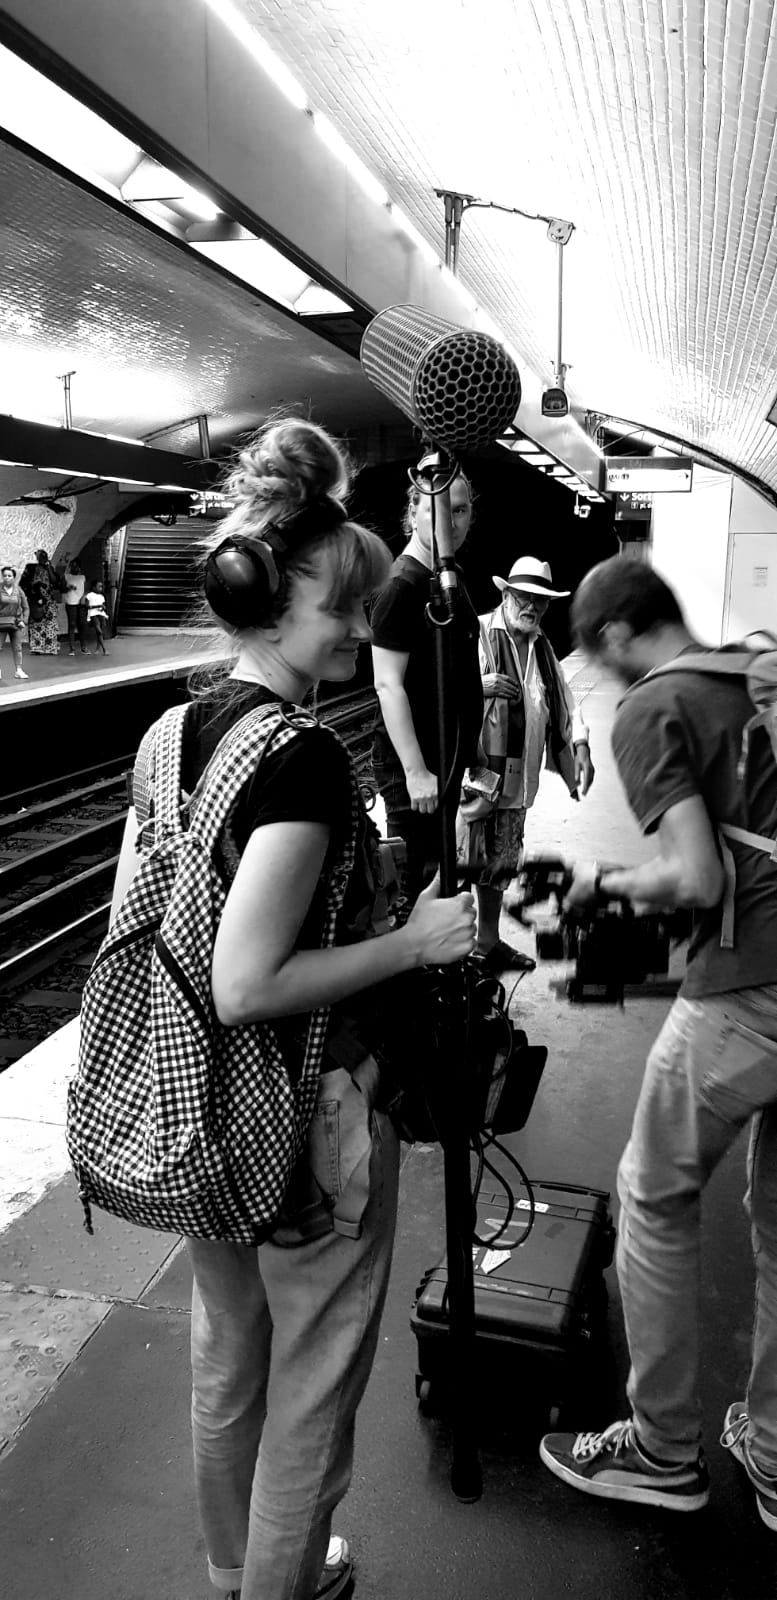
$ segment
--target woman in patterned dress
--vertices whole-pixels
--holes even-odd
[[[59,581],[46,551],[42,549],[35,552],[36,559],[25,567],[20,584],[26,595],[30,609],[29,632],[29,648],[31,654],[55,655],[59,653],[58,622]]]

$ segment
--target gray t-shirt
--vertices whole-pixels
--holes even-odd
[[[612,736],[613,751],[631,809],[645,834],[653,833],[665,812],[685,798],[700,796],[714,825],[727,822],[773,838],[777,837],[777,769],[767,735],[762,728],[753,735],[746,786],[737,777],[743,727],[754,712],[743,679],[683,671],[644,679],[630,690],[618,708]],[[688,999],[777,982],[777,864],[764,853],[728,840],[735,859],[736,875],[734,949],[721,949],[721,906],[696,913],[682,995]]]

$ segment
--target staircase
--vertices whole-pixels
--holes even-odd
[[[118,629],[122,632],[149,630],[156,632],[167,629],[176,630],[191,619],[201,592],[198,539],[206,531],[203,523],[194,526],[184,520],[172,527],[165,527],[152,520],[143,520],[128,525],[126,554],[118,608]]]

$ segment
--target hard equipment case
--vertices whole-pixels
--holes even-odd
[[[473,1244],[476,1356],[472,1381],[504,1411],[522,1409],[529,1395],[553,1415],[566,1403],[583,1375],[592,1346],[603,1334],[608,1299],[603,1274],[613,1257],[614,1233],[607,1192],[551,1182],[532,1183],[536,1209],[533,1228],[525,1242],[514,1247],[525,1229],[529,1211],[529,1200],[520,1198],[506,1232],[491,1245]],[[411,1326],[417,1341],[416,1393],[423,1411],[433,1414],[445,1408],[450,1389],[449,1364],[447,1268],[445,1257],[423,1277],[411,1315]],[[496,1234],[508,1215],[504,1191],[490,1191],[478,1196],[476,1233],[484,1241]]]

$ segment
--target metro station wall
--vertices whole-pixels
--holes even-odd
[[[722,642],[732,488],[731,476],[695,465],[693,476],[693,487],[690,493],[656,494],[653,499],[652,524],[652,565],[676,592],[685,612],[690,629],[704,643],[716,645]]]

